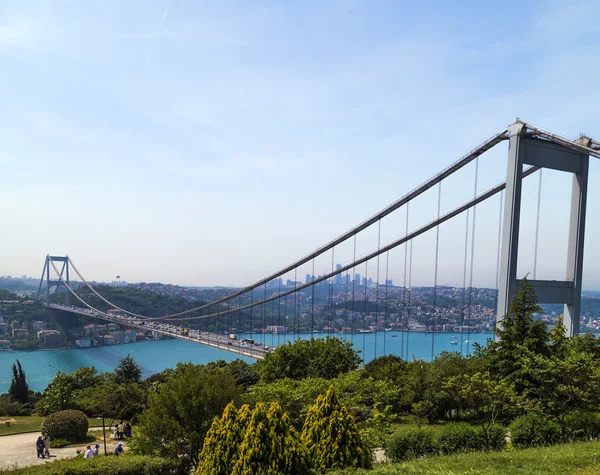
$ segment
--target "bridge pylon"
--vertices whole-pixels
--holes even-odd
[[[64,289],[65,297],[65,302],[68,306],[70,303],[70,292],[67,286],[70,286],[69,267],[69,260],[68,256],[55,256],[47,255],[46,258],[37,294],[37,299],[39,299],[44,282],[46,283],[46,307],[51,303],[51,295],[54,295]],[[55,269],[54,263],[63,263],[55,278],[51,278],[51,269]]]
[[[569,337],[579,333],[585,225],[588,178],[589,156],[583,148],[590,148],[591,139],[583,136],[575,142],[583,146],[581,151],[565,146],[558,140],[536,137],[535,133],[528,133],[528,125],[522,122],[517,122],[508,128],[509,141],[508,164],[503,222],[497,317],[497,325],[501,326],[501,320],[507,312],[514,294],[520,288],[520,282],[517,278],[517,260],[518,256],[522,182],[524,165],[528,165],[573,173],[570,213],[566,278],[560,281],[542,280],[529,280],[537,294],[539,303],[556,304],[564,304],[564,322]]]

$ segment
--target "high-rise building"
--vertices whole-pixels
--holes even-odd
[[[386,285],[390,286],[394,286],[393,285],[392,279],[388,279],[387,281],[386,279]]]
[[[305,279],[305,283],[307,284],[311,282],[311,276],[310,274],[306,274]]]
[[[361,279],[361,278],[360,274],[356,273],[354,277],[354,281],[355,285],[360,285]]]
[[[334,284],[337,285],[342,285],[342,274],[340,273],[334,277]],[[336,270],[340,270],[342,268],[341,264],[336,264]]]

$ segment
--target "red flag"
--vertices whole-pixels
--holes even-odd
[[[120,279],[120,275],[119,275],[114,278],[119,279]]]

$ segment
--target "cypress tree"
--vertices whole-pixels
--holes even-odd
[[[16,360],[16,366],[13,362],[12,368],[13,376],[9,390],[9,394],[11,398],[19,402],[24,403],[28,403],[29,394],[29,390],[28,385],[26,381],[26,376],[19,361],[20,360]]]
[[[308,412],[302,433],[302,440],[306,448],[310,461],[319,474],[335,469],[343,469],[347,467],[362,468],[371,468],[372,464],[371,452],[363,442],[358,428],[352,416],[345,407],[340,404],[332,385],[325,395],[320,395],[315,403]]]

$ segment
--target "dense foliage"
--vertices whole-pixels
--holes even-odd
[[[358,428],[353,418],[345,407],[340,404],[333,387],[330,387],[326,394],[319,396],[307,414],[302,433],[302,440],[307,450],[310,461],[318,473],[324,473],[332,469],[351,467],[358,468],[369,468],[372,464],[371,452],[363,442]]]
[[[44,419],[41,428],[42,432],[48,434],[51,439],[65,439],[74,442],[83,440],[87,434],[88,428],[88,420],[86,416],[83,412],[75,410],[65,410],[51,414]]]
[[[256,363],[257,369],[262,379],[266,382],[271,382],[286,378],[297,379],[302,379],[310,377],[330,379],[342,374],[356,369],[362,361],[358,352],[351,343],[338,338],[327,337],[318,339],[300,340],[280,346],[272,353],[266,354],[264,359]]]
[[[280,474],[300,475],[310,473],[309,463],[299,435],[291,425],[288,417],[276,402],[268,407],[262,403],[258,403],[252,412],[246,404],[238,411],[232,402],[225,409],[220,419],[215,418],[204,442],[196,475],[259,475]]]
[[[153,457],[128,455],[127,457],[97,457],[92,459],[76,458],[71,460],[63,459],[40,465],[4,471],[0,470],[1,474],[20,475],[95,475],[99,474],[122,475],[185,475],[189,473],[177,459],[166,459]]]
[[[214,417],[220,416],[228,403],[239,398],[241,390],[232,374],[219,368],[214,369],[188,363],[180,363],[172,375],[154,391],[150,393],[147,409],[140,415],[132,451],[145,455],[156,455],[166,457],[177,457],[184,456],[190,464],[196,467],[198,463],[198,458],[204,439]]]

